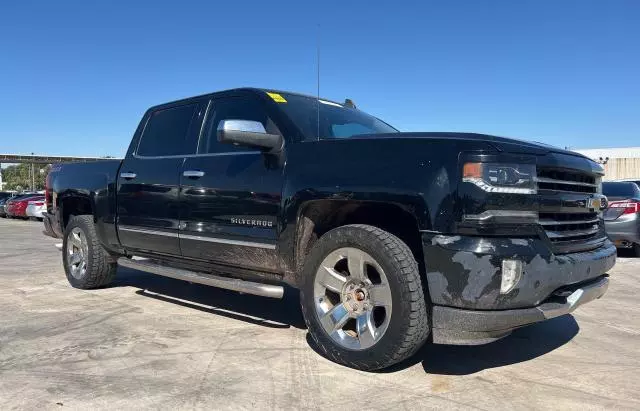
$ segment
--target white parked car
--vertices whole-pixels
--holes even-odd
[[[43,220],[43,213],[46,212],[46,204],[44,199],[39,198],[34,200],[29,201],[26,208],[26,216],[30,218],[35,218],[39,220]]]

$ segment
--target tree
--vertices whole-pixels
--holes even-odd
[[[2,170],[2,178],[5,190],[15,190],[20,191],[24,188],[31,188],[32,184],[31,168],[31,164],[25,163],[21,164],[9,166]],[[45,181],[50,165],[34,164],[33,168],[34,172],[35,190],[43,190],[45,185]],[[45,170],[41,174],[41,169]]]

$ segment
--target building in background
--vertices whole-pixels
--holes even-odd
[[[581,149],[573,150],[590,158],[602,164],[605,169],[605,180],[640,179],[640,147],[627,147],[624,148]]]

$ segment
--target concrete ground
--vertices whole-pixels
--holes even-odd
[[[294,293],[282,301],[253,297],[123,269],[111,287],[90,292],[71,288],[65,279],[59,251],[54,248],[55,240],[41,235],[42,223],[0,219],[0,409],[135,409],[144,408],[181,409],[361,409],[470,409],[640,409],[640,259],[620,258],[611,273],[612,283],[608,293],[601,299],[578,309],[577,313],[521,329],[505,339],[483,347],[427,346],[410,361],[381,373],[360,372],[334,364],[317,354],[309,343]]]

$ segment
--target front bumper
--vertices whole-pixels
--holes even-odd
[[[9,207],[5,208],[6,216],[11,217],[20,217],[21,210],[14,206]]]
[[[603,239],[602,245],[594,250],[558,255],[553,254],[543,240],[536,238],[516,238],[437,235],[425,232],[422,238],[428,289],[433,306],[433,333],[435,342],[472,344],[487,342],[506,335],[514,328],[548,318],[543,314],[552,306],[544,305],[552,302],[556,307],[558,298],[553,294],[559,290],[571,290],[575,292],[601,278],[615,264],[616,248],[608,239]],[[509,293],[500,294],[502,259],[520,259],[524,265],[521,279]],[[580,303],[561,308],[567,312],[588,301],[587,297],[598,291],[580,291]],[[598,282],[601,292],[596,298],[603,294],[607,287]]]
[[[602,297],[608,289],[609,279],[607,275],[603,275],[594,280],[563,290],[563,292],[572,292],[567,296],[552,296],[545,302],[535,307],[529,308],[498,311],[491,311],[467,310],[449,307],[433,306],[433,343],[444,344],[473,345],[488,343],[508,335],[515,329],[530,324],[568,314],[581,305]]]
[[[26,216],[29,217],[39,218],[43,219],[43,213],[45,212],[42,207],[34,206],[27,206],[26,212]]]

